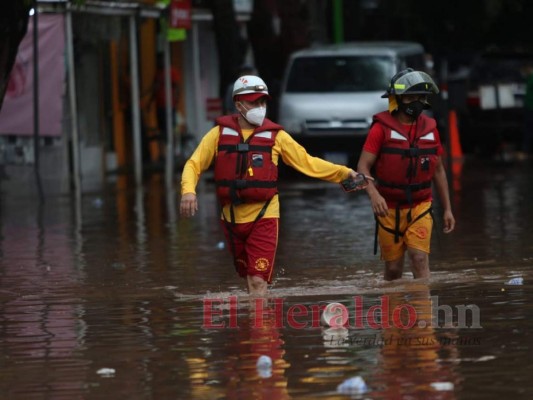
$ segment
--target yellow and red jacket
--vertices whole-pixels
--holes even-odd
[[[272,159],[272,149],[275,143],[277,132],[283,128],[279,125],[267,119],[245,140],[238,123],[237,115],[227,115],[217,119],[216,122],[220,130],[218,142],[217,155],[215,159],[214,174],[217,191],[217,196],[221,205],[264,202],[269,200],[277,194],[278,168]]]
[[[347,178],[350,172],[349,168],[331,163],[316,157],[310,156],[303,147],[296,142],[285,130],[279,130],[274,137],[275,143],[272,150],[272,162],[277,166],[280,159],[287,165],[308,176],[331,182],[338,183]],[[205,134],[200,143],[183,168],[181,184],[181,194],[191,193],[196,194],[196,187],[200,179],[201,174],[208,169],[218,156],[218,142],[220,138],[220,126],[216,125]],[[227,204],[223,208],[221,217],[227,220],[233,220],[231,211],[233,210],[235,223],[247,223],[255,221],[266,202],[257,202],[253,203],[244,203],[237,205]],[[279,195],[275,195],[270,201],[264,214],[265,218],[280,218]],[[244,129],[240,131],[246,139],[255,132],[251,129]],[[254,174],[257,170],[252,167]]]
[[[396,120],[389,112],[385,111],[374,115],[374,123],[378,122],[384,131],[385,139],[375,166],[375,174],[379,183],[378,190],[388,203],[394,203],[399,206],[411,206],[421,202],[431,200],[432,195],[431,182],[433,178],[439,155],[440,143],[436,129],[436,121],[423,114],[419,116],[415,124],[411,125],[405,125]]]

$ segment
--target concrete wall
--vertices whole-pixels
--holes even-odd
[[[0,188],[1,196],[37,196],[38,192],[34,167],[33,144],[33,139],[29,137],[22,137],[14,138],[0,137],[1,149],[0,160]],[[43,191],[46,196],[64,195],[69,193],[68,160],[65,141],[59,138],[40,140],[39,157],[39,168]]]

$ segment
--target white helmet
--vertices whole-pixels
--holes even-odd
[[[268,89],[265,83],[262,79],[257,76],[251,75],[245,75],[240,77],[235,81],[233,89],[233,96],[245,94],[249,94],[254,93],[263,94],[269,96]]]

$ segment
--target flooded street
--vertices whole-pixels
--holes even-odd
[[[344,193],[337,185],[290,176],[280,185],[282,214],[274,283],[270,291],[270,303],[254,311],[223,242],[212,182],[205,178],[199,186],[199,213],[188,221],[178,216],[179,196],[166,193],[162,179],[153,175],[140,192],[120,190],[124,182],[111,183],[106,193],[86,193],[79,203],[68,197],[47,198],[42,206],[34,199],[1,195],[0,216],[0,399],[314,399],[533,399],[533,227],[533,168],[531,164],[501,165],[474,160],[466,162],[451,197],[458,226],[451,236],[434,231],[430,282],[414,281],[407,265],[404,279],[390,283],[383,282],[380,258],[374,255],[374,221],[366,193]],[[320,307],[332,302],[342,303],[350,315],[347,327],[326,328],[320,324]],[[342,393],[338,386],[355,376],[363,377],[367,389]],[[272,366],[265,374],[255,366],[260,355],[271,357]],[[436,206],[437,228],[442,231],[441,211]],[[522,285],[508,285],[510,278],[523,277]]]

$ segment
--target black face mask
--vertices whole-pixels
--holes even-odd
[[[413,102],[406,104],[400,102],[399,109],[407,115],[413,118],[418,118],[420,114],[421,114],[425,107],[424,103],[420,101],[413,101]]]

